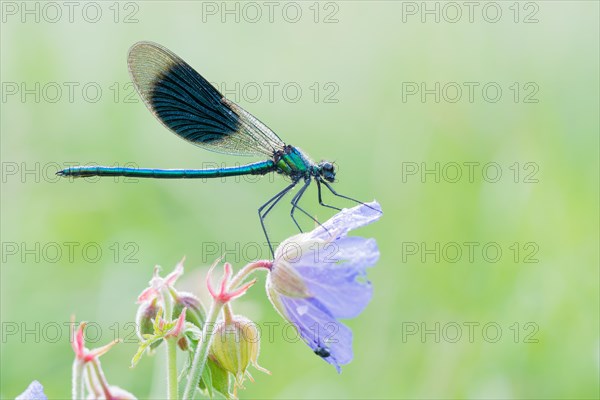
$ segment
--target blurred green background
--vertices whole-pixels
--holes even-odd
[[[378,239],[381,261],[369,273],[375,296],[363,315],[347,322],[354,332],[354,361],[339,375],[301,343],[284,339],[283,322],[268,303],[260,281],[235,309],[263,326],[276,323],[272,334],[264,333],[259,363],[273,372],[272,377],[256,372],[239,396],[250,398],[599,398],[598,132],[599,66],[598,2],[474,2],[472,10],[462,3],[369,1],[244,3],[140,1],[62,4],[3,2],[1,35],[2,137],[1,398],[14,398],[33,378],[42,382],[50,399],[70,396],[71,352],[66,324],[71,314],[94,323],[90,346],[99,346],[119,335],[127,340],[102,359],[108,380],[143,398],[164,398],[162,352],[129,369],[136,346],[131,336],[137,294],[146,286],[155,263],[169,271],[185,254],[186,274],[180,285],[204,298],[203,278],[207,265],[223,251],[237,269],[256,256],[268,257],[255,209],[286,184],[279,175],[256,180],[192,181],[57,180],[53,172],[71,164],[132,165],[161,168],[193,168],[250,161],[201,150],[180,140],[163,128],[143,106],[128,81],[126,50],[138,40],[153,40],[171,49],[291,144],[299,146],[316,159],[334,159],[339,167],[337,190],[359,199],[380,201],[385,214],[381,221],[356,233]],[[285,204],[268,221],[274,238],[281,240],[295,232]],[[316,205],[314,186],[302,201],[321,221],[332,215]]]

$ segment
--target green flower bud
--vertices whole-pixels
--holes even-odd
[[[142,336],[147,334],[151,335],[154,334],[154,327],[153,322],[157,315],[159,308],[158,303],[158,299],[156,298],[151,301],[140,304],[136,316],[136,332],[141,341],[147,340]],[[150,344],[150,349],[153,350],[157,348],[162,342],[162,340]]]
[[[264,372],[270,373],[258,365],[257,360],[260,349],[260,336],[256,325],[251,321],[244,317],[236,315],[229,324],[222,320],[216,325],[210,353],[218,365],[225,370],[233,375],[238,385],[242,385],[248,366],[251,364],[256,368]]]
[[[181,313],[184,308],[187,308],[186,317],[186,321],[195,325],[201,329],[204,323],[206,316],[204,308],[198,298],[192,294],[187,292],[175,292],[173,295],[175,299],[173,310],[173,319],[177,318]]]
[[[143,335],[146,334],[153,334],[154,332],[153,321],[157,315],[158,309],[157,300],[156,298],[151,301],[140,304],[136,316],[136,332],[138,336],[141,340],[144,340]]]

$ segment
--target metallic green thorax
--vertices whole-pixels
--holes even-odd
[[[286,145],[283,151],[277,151],[274,157],[275,166],[280,173],[290,176],[293,179],[297,179],[309,175],[314,164],[311,160],[298,149],[290,145]]]

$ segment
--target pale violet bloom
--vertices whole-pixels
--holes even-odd
[[[372,266],[378,261],[379,253],[375,240],[359,237],[347,236],[348,232],[378,220],[382,214],[380,206],[376,201],[343,210],[327,221],[310,232],[298,234],[281,243],[275,252],[275,257],[267,281],[267,292],[271,301],[280,314],[297,327],[300,335],[316,354],[335,367],[340,372],[340,365],[349,363],[353,359],[351,330],[337,319],[353,318],[362,312],[372,297],[371,283],[366,279],[366,269]]]
[[[43,386],[39,382],[34,380],[27,388],[24,392],[17,396],[15,400],[47,400],[47,396],[44,393]]]

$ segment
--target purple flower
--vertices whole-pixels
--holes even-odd
[[[15,400],[47,400],[47,396],[45,394],[43,390],[43,386],[39,382],[34,380],[27,388],[24,392],[17,396]]]
[[[353,359],[352,346],[352,332],[348,327],[338,321],[339,318],[352,318],[361,313],[371,299],[372,289],[370,282],[366,278],[366,268],[373,266],[379,258],[379,251],[374,239],[347,236],[349,231],[371,223],[379,219],[382,215],[380,206],[376,201],[368,204],[362,204],[350,209],[345,209],[312,231],[294,236],[281,243],[275,252],[275,259],[267,279],[267,292],[271,301],[279,313],[298,328],[299,334],[314,352],[341,372],[340,365],[349,363]]]

